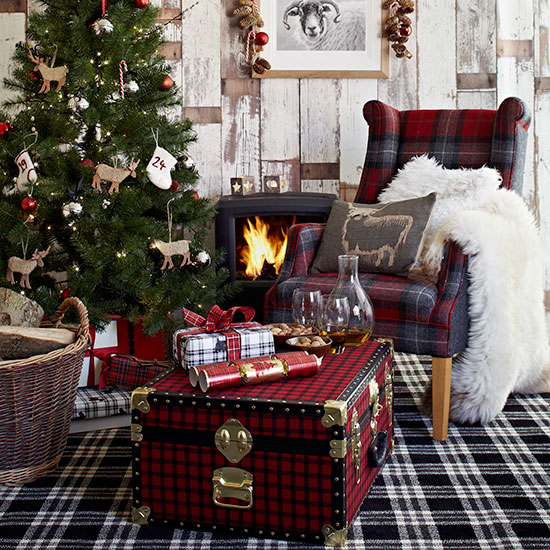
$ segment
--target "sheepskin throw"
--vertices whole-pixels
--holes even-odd
[[[382,198],[408,198],[415,193],[422,195],[430,191],[439,192],[433,215],[438,217],[424,248],[423,260],[434,272],[439,269],[446,242],[451,240],[459,244],[468,256],[470,330],[467,348],[453,360],[450,411],[451,420],[462,423],[489,422],[502,410],[510,393],[537,393],[550,391],[550,352],[543,299],[543,273],[541,243],[535,221],[522,198],[513,191],[494,188],[498,177],[488,173],[492,169],[468,170],[446,170],[434,161],[422,157],[413,160],[400,171]],[[409,180],[404,197],[399,189],[403,178],[410,179],[409,164],[413,167],[415,181]],[[430,398],[431,388],[426,388],[424,406]],[[422,163],[426,169],[423,175],[419,167]],[[485,173],[488,181],[481,183]],[[466,184],[469,180],[472,184],[471,189]],[[440,192],[443,198],[438,206]]]
[[[416,262],[422,250],[425,238],[425,230],[430,220],[432,210],[436,200],[436,194],[432,193],[423,197],[383,204],[358,204],[337,200],[333,202],[319,248],[311,268],[311,273],[331,273],[338,271],[338,254],[358,254],[360,272],[406,274]]]

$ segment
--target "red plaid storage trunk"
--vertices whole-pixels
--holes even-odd
[[[204,394],[189,385],[187,371],[175,367],[132,393],[133,485],[133,521],[140,524],[164,525],[337,545],[345,543],[348,528],[393,447],[393,369],[392,346],[389,342],[370,341],[365,346],[347,349],[341,356],[324,356],[319,375]]]

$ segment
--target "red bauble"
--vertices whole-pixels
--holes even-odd
[[[255,37],[255,44],[259,46],[264,46],[268,43],[269,39],[269,36],[264,32],[258,32]]]
[[[406,37],[411,35],[410,34],[412,33],[412,27],[409,25],[402,25],[399,32],[402,37]]]
[[[179,187],[179,182],[173,178],[172,183],[169,189],[170,192],[175,193],[178,191]]]
[[[171,89],[173,85],[173,81],[171,77],[167,75],[162,83],[160,87],[161,90],[167,90]]]
[[[61,296],[61,298],[64,299],[68,298],[70,295],[70,288],[66,288],[62,291]]]
[[[197,192],[193,192],[192,195],[192,197],[196,200],[200,199],[199,198],[199,196]]]
[[[6,134],[10,131],[13,130],[13,127],[9,121],[5,121],[0,123],[0,136],[4,134]]]
[[[21,203],[21,207],[24,212],[28,214],[31,214],[37,209],[38,205],[35,199],[30,196],[28,196],[23,199]]]
[[[95,167],[94,163],[91,159],[87,158],[84,159],[79,162],[79,166],[93,168]]]
[[[135,0],[135,6],[139,9],[143,9],[147,8],[149,4],[149,0]]]

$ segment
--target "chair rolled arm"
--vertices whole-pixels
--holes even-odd
[[[456,305],[460,292],[467,287],[467,257],[460,246],[457,243],[449,242],[441,266],[437,283],[438,293],[438,300],[432,311],[430,318],[430,324],[445,326],[449,326],[455,305]]]
[[[279,274],[278,283],[279,283],[291,277],[303,276],[307,274],[317,252],[326,224],[324,223],[313,223],[311,224],[300,224],[294,225],[289,229],[287,247],[284,261]]]

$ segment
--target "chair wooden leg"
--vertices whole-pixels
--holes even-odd
[[[433,439],[440,441],[444,441],[447,437],[449,413],[452,364],[452,358],[446,358],[432,357],[432,402],[433,424]]]

